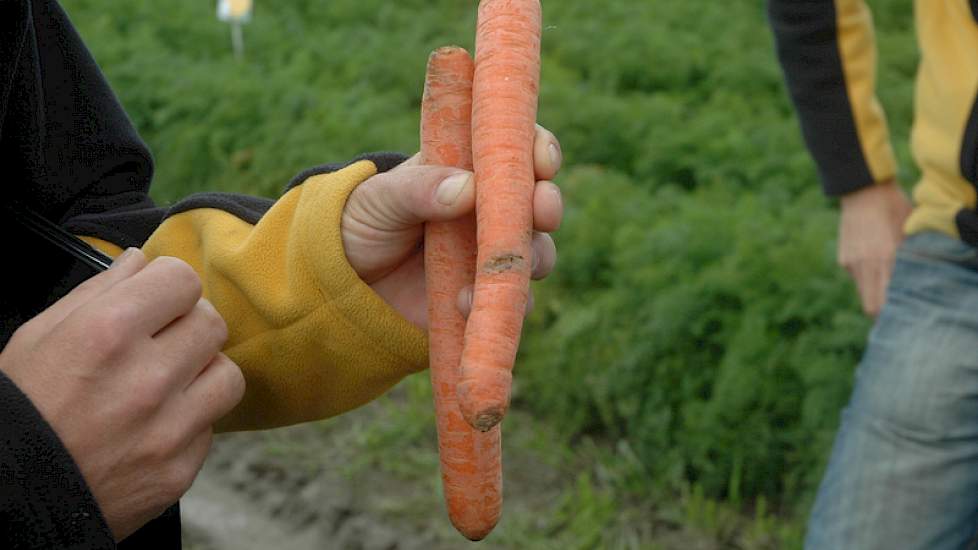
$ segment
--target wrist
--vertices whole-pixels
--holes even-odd
[[[895,179],[890,178],[879,182],[876,182],[870,185],[845,194],[839,197],[839,204],[842,209],[871,205],[881,204],[888,197],[892,197],[894,193],[902,195],[902,191]]]

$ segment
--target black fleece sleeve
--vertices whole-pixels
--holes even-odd
[[[876,49],[871,13],[863,0],[768,0],[768,13],[786,83],[799,117],[805,142],[817,165],[825,194],[838,196],[895,177],[895,164],[884,113],[875,95]]]
[[[148,194],[153,174],[153,158],[65,12],[54,0],[0,0],[0,21],[9,9],[7,25],[0,22],[0,61],[9,66],[0,66],[0,164],[17,185],[13,196],[76,234],[98,238],[123,248],[143,245],[166,217],[199,207],[226,211],[254,224],[274,203],[273,199],[226,193],[207,193],[191,196],[168,208],[156,206]],[[380,171],[387,171],[407,158],[397,153],[373,153],[343,164],[326,165],[305,171],[295,179],[301,181],[313,174],[337,170],[362,158],[374,161]],[[22,26],[9,24],[17,17],[26,21]]]
[[[0,162],[5,186],[0,201],[17,199],[78,235],[99,239],[117,247],[142,246],[148,241],[178,249],[209,240],[194,231],[160,232],[162,220],[177,218],[170,226],[179,226],[184,220],[211,222],[256,224],[279,201],[231,194],[204,194],[191,197],[170,208],[157,207],[147,195],[154,167],[150,155],[64,11],[54,0],[0,0]],[[73,462],[49,428],[41,435],[31,435],[36,426],[16,422],[39,414],[18,391],[16,406],[0,416],[0,428],[11,432],[5,452],[0,452],[0,471],[21,471],[20,454],[49,457],[57,463],[64,488],[63,504],[73,510],[93,500]],[[1,508],[24,519],[48,513],[22,525],[42,538],[51,525],[59,525],[73,518],[58,515],[60,509],[37,506],[31,500],[36,491],[0,492]],[[122,543],[119,548],[180,548],[179,514],[176,506]],[[391,356],[391,365],[383,364],[372,388],[380,388],[422,364],[422,336],[411,334],[400,339],[412,360],[395,362],[386,345],[362,346],[369,354]],[[399,154],[370,155],[368,163],[354,163],[342,181],[389,169],[405,159]],[[365,308],[361,301],[351,308],[356,319],[381,309],[382,303],[374,296],[363,297],[375,307]],[[406,322],[386,311],[377,331]],[[329,164],[306,173],[294,183],[339,169]],[[283,213],[267,233],[292,225],[292,219]],[[252,263],[245,267],[254,280],[265,274]],[[0,526],[0,548],[15,547],[3,531]],[[321,213],[308,206],[306,218],[320,221]],[[102,539],[90,539],[83,548],[102,548]],[[9,384],[0,389],[0,400],[15,389]],[[327,183],[321,183],[308,192],[306,196],[316,195]],[[291,198],[299,197],[301,186],[291,185]],[[286,248],[288,243],[273,242],[272,249]],[[43,475],[43,471],[24,471],[25,476]],[[279,211],[292,212],[288,203]],[[392,340],[385,332],[383,343]],[[290,400],[277,400],[287,407]],[[339,252],[335,264],[342,264]],[[348,292],[343,297],[360,295]]]
[[[102,235],[112,235],[121,246],[141,245],[163,217],[147,195],[152,172],[151,157],[63,10],[54,0],[0,0],[0,163],[3,185],[0,201],[17,200],[72,229],[73,219]],[[117,547],[75,462],[31,403],[8,379],[1,379],[0,390],[0,548],[113,548]],[[119,547],[147,548],[145,533],[166,548],[180,548],[178,510],[176,506],[133,536],[134,546],[125,541]],[[41,291],[45,289],[19,289],[23,292]],[[17,312],[0,312],[11,317]]]
[[[94,500],[74,462],[56,435],[27,398],[7,377],[0,373],[0,547],[11,549],[90,549],[115,548],[114,540]]]
[[[140,138],[89,52],[59,5],[52,0],[15,1],[3,0],[5,4],[20,4],[24,25],[11,31],[21,33],[19,48],[8,83],[6,110],[0,113],[0,163],[4,168],[13,197],[69,227],[74,219],[85,216],[100,216],[101,233],[111,234],[119,246],[136,246],[160,223],[162,212],[147,195],[154,167],[149,150]]]

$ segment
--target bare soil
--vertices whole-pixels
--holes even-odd
[[[545,426],[514,410],[506,423],[522,427],[504,433],[504,511],[499,527],[484,541],[473,544],[454,531],[447,518],[442,500],[433,432],[426,432],[406,448],[402,438],[395,437],[389,449],[383,431],[379,436],[372,429],[389,418],[390,408],[371,405],[337,419],[269,431],[217,435],[209,458],[193,487],[181,502],[185,549],[192,550],[320,550],[412,550],[568,548],[568,535],[560,532],[579,518],[554,521],[569,488],[574,488],[579,472],[555,461]],[[679,522],[650,514],[626,520],[635,530],[614,547],[644,549],[713,550],[720,547],[708,537],[687,531]],[[581,540],[570,548],[602,548],[604,543]]]

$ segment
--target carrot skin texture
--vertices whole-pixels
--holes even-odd
[[[533,149],[539,85],[542,12],[539,0],[481,0],[479,7],[473,92],[472,141],[476,183],[478,254],[473,306],[467,323],[462,361],[462,379],[458,387],[459,400],[465,420],[478,430],[487,431],[501,420],[509,406],[513,367],[519,343],[528,295],[532,260],[532,201],[535,184]]]
[[[450,519],[458,531],[471,540],[482,540],[498,522],[502,503],[501,436],[499,427],[488,432],[476,431],[465,421],[458,406],[456,389],[460,375],[460,362],[466,321],[457,308],[457,297],[462,289],[474,283],[476,258],[475,217],[470,215],[458,220],[427,224],[425,230],[425,268],[428,299],[430,372],[434,393],[444,495]],[[469,53],[462,48],[447,47],[434,51],[429,60],[422,107],[421,154],[424,163],[472,170],[471,135],[471,100],[473,64]]]

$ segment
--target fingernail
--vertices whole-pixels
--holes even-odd
[[[122,264],[131,259],[135,254],[138,249],[134,247],[130,247],[125,250],[122,254],[115,258],[110,266],[110,269]]]
[[[454,205],[465,189],[466,185],[471,181],[472,177],[471,173],[461,173],[450,176],[440,183],[436,192],[436,200],[440,203],[447,206]]]
[[[549,146],[549,154],[553,169],[556,169],[560,167],[562,160],[562,154],[560,150],[555,143],[551,143]]]
[[[550,192],[554,195],[558,203],[558,206],[563,207],[562,191],[555,185],[549,188]]]

